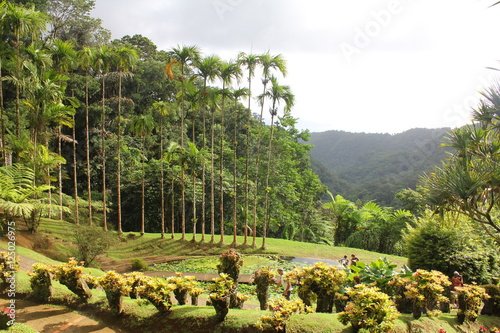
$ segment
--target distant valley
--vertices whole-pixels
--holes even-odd
[[[430,172],[446,158],[447,147],[442,147],[446,134],[452,130],[450,128],[428,129],[417,128],[393,135],[388,134],[354,133],[334,130],[330,131],[311,133],[309,144],[314,146],[310,153],[313,163],[313,168],[323,182],[335,196],[339,194],[352,201],[360,200],[364,202],[372,200],[383,206],[398,207],[398,202],[394,201],[394,195],[404,188],[414,188],[423,172]]]

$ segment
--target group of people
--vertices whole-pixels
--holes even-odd
[[[357,262],[359,261],[359,259],[355,254],[351,254],[351,259],[349,260],[347,255],[343,255],[345,256],[339,260],[339,261],[343,267],[347,267],[350,265],[356,266]]]

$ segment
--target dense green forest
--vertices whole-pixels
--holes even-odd
[[[175,45],[167,50],[159,50],[151,40],[141,35],[128,36],[112,41],[99,20],[90,16],[94,0],[40,0],[23,6],[24,1],[5,1],[0,3],[0,31],[3,41],[0,52],[0,210],[4,224],[12,218],[24,222],[29,232],[35,232],[42,216],[124,233],[128,231],[161,233],[162,238],[179,232],[184,240],[214,242],[214,234],[231,235],[236,247],[236,235],[244,236],[243,246],[256,246],[256,236],[262,237],[262,248],[268,237],[350,246],[386,253],[408,254],[404,234],[424,221],[432,221],[437,215],[451,229],[458,223],[473,224],[476,231],[487,235],[486,249],[491,239],[499,239],[498,208],[500,196],[498,115],[500,108],[498,86],[485,93],[483,105],[473,112],[473,125],[446,133],[449,129],[427,130],[416,129],[397,135],[354,135],[338,132],[314,133],[312,142],[316,147],[308,143],[310,133],[295,128],[293,88],[286,85],[286,63],[284,55],[238,53],[230,60],[206,54],[196,45]],[[445,134],[449,154],[442,164],[445,151],[438,148]],[[312,166],[309,154],[325,165]],[[383,205],[393,205],[395,194],[401,203],[390,208]],[[327,168],[334,170],[335,175],[327,179]],[[328,151],[324,144],[337,150]]]
[[[451,149],[441,146],[447,141],[446,134],[452,130],[450,128],[428,129],[419,128],[410,130],[397,134],[353,133],[341,131],[311,132],[309,143],[314,146],[309,153],[313,161],[313,169],[332,193],[340,194],[349,200],[365,202],[372,200],[383,206],[401,208],[401,202],[394,197],[401,190],[408,188],[415,189],[423,173],[429,173],[447,157],[447,153]]]

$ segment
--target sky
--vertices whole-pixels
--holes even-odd
[[[495,0],[359,0],[355,1],[319,0],[96,0],[92,16],[102,19],[102,25],[111,31],[113,39],[140,34],[150,39],[161,50],[167,51],[177,46],[197,45],[204,55],[217,54],[225,60],[235,59],[239,52],[281,54],[287,61],[287,75],[279,78],[280,84],[289,85],[295,96],[295,104],[291,114],[298,120],[297,128],[314,132],[337,131],[396,134],[414,128],[458,127],[471,122],[471,111],[481,98],[480,92],[498,82],[499,72],[490,68],[500,68],[500,5],[491,7]],[[260,85],[259,78],[253,80],[253,87]],[[237,87],[244,87],[247,83],[243,79]]]

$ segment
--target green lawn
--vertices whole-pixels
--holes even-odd
[[[219,324],[214,321],[215,310],[210,306],[204,306],[201,301],[198,306],[187,305],[183,306],[174,305],[169,315],[160,315],[152,305],[125,297],[124,302],[125,315],[117,318],[109,316],[105,295],[101,290],[93,290],[93,295],[89,302],[91,311],[87,314],[105,322],[109,319],[111,324],[117,324],[129,331],[139,330],[144,333],[153,332],[179,332],[179,326],[186,332],[236,332],[244,330],[246,332],[258,332],[254,326],[260,316],[270,312],[250,309],[241,310],[230,309],[225,321]],[[136,233],[132,234],[126,233],[109,251],[108,256],[118,259],[156,255],[189,256],[218,255],[231,245],[232,237],[226,237],[224,244],[219,244],[220,237],[216,237],[215,244],[190,242],[192,235],[187,235],[187,241],[179,241],[181,235],[176,234],[173,240],[168,234],[166,239],[161,239],[160,234],[147,234],[141,237]],[[404,257],[383,255],[363,250],[274,239],[267,239],[268,245],[265,250],[260,249],[261,239],[257,239],[258,248],[245,247],[237,247],[240,252],[248,254],[270,254],[325,259],[338,259],[344,255],[356,254],[363,261],[368,263],[384,256],[401,266],[407,262]],[[479,316],[477,323],[459,326],[456,321],[456,314],[444,314],[437,318],[429,318],[425,317],[415,320],[411,315],[403,314],[396,320],[394,332],[438,332],[440,328],[447,332],[478,332],[480,324],[489,327],[500,327],[500,317]],[[345,326],[338,321],[336,314],[312,313],[311,314],[293,315],[286,332],[351,332],[350,327]],[[40,233],[61,240],[62,250],[73,248],[67,242],[71,237],[71,224],[57,221],[43,221]],[[53,303],[73,305],[75,297],[65,286],[53,281],[54,292]],[[17,246],[17,254],[48,264],[54,264],[58,262],[32,250]],[[18,294],[30,295],[29,277],[25,272],[18,272],[17,277]],[[97,269],[87,269],[88,273],[98,276],[104,273]],[[246,304],[258,305],[255,295]],[[6,240],[0,240],[0,247],[6,247]],[[253,265],[258,265],[253,256],[249,262]],[[244,290],[251,293],[253,286],[247,286]],[[238,244],[242,243],[244,238],[238,237]],[[61,256],[69,255],[69,251]],[[200,297],[206,297],[205,293]],[[272,293],[272,297],[277,295]]]

